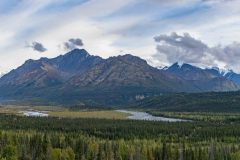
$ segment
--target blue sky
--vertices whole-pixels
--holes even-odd
[[[72,47],[77,47],[84,48],[92,54],[98,55],[105,58],[116,55],[130,53],[145,59],[153,66],[161,66],[168,65],[177,61],[189,63],[202,67],[211,66],[218,67],[224,69],[233,69],[240,73],[240,68],[237,59],[240,59],[240,19],[240,0],[129,0],[27,0],[9,0],[0,2],[0,72],[6,72],[17,67],[23,63],[28,59],[37,59],[41,57],[55,57],[68,51],[64,44],[69,43],[69,39],[79,39],[83,42],[83,46],[72,45]],[[154,40],[157,36],[159,41]],[[202,49],[201,46],[207,46]]]

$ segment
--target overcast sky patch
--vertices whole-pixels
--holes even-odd
[[[214,56],[214,64],[220,67],[224,64],[229,67],[234,67],[235,70],[240,73],[236,59],[238,59],[238,54],[234,51],[239,48],[238,42],[240,38],[240,34],[239,30],[240,26],[240,0],[170,0],[166,1],[160,0],[126,0],[122,1],[118,0],[78,0],[80,1],[72,0],[14,0],[12,1],[0,1],[0,16],[1,20],[0,25],[0,64],[4,72],[8,71],[21,65],[28,59],[39,59],[43,54],[36,54],[34,51],[44,52],[46,57],[55,57],[63,53],[67,50],[73,49],[77,47],[83,47],[80,42],[84,39],[84,48],[90,53],[96,53],[105,58],[117,55],[122,50],[145,59],[149,59],[149,63],[154,66],[159,66],[164,65],[178,59],[184,61],[202,65],[212,61]],[[168,40],[161,37],[162,40],[157,45],[158,50],[156,50],[156,43],[151,39],[157,35],[168,35],[170,39]],[[27,49],[24,45],[24,42],[34,42],[37,40],[36,44],[30,44],[34,50]],[[170,36],[171,32],[176,32],[178,37]],[[169,54],[155,54],[157,51]],[[176,40],[182,38],[182,43]],[[75,37],[71,40],[68,38]],[[44,41],[44,45],[40,43]],[[183,35],[187,33],[190,35]]]

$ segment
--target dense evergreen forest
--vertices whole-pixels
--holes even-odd
[[[174,118],[190,120],[194,121],[198,121],[213,122],[220,123],[224,122],[229,123],[239,123],[240,121],[240,113],[238,112],[231,113],[231,112],[218,113],[212,112],[164,112],[157,110],[148,110],[147,112],[152,115],[155,116],[169,117]]]
[[[83,159],[95,160],[113,159],[120,160],[197,160],[219,160],[223,159],[230,160],[240,160],[240,123],[236,122],[180,122],[176,123],[124,120],[90,119],[46,118],[34,118],[0,114],[0,155],[1,159],[12,160],[18,159],[25,160],[85,160]]]
[[[240,110],[240,93],[239,91],[237,92],[217,92],[195,93],[186,93],[168,94],[164,94],[160,96],[155,96],[143,99],[143,100],[137,102],[130,107],[134,107],[146,109],[153,109],[162,111],[191,112],[239,112]]]

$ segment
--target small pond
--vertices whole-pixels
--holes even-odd
[[[44,112],[36,111],[23,111],[23,115],[30,117],[46,117],[49,115],[47,113],[43,111]]]

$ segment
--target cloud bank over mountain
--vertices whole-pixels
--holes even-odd
[[[64,44],[64,49],[67,50],[72,50],[76,48],[81,47],[84,45],[81,39],[79,38],[72,38],[70,39],[66,42]]]
[[[165,56],[168,62],[172,63],[177,62],[181,62],[195,64],[201,66],[219,66],[223,68],[236,70],[240,70],[240,67],[238,63],[238,59],[240,59],[240,43],[236,42],[223,46],[224,45],[218,45],[211,47],[205,43],[193,37],[188,33],[184,33],[182,36],[174,32],[169,35],[163,34],[164,35],[155,36],[154,39],[157,44],[156,48],[158,52],[153,56],[157,59]]]

